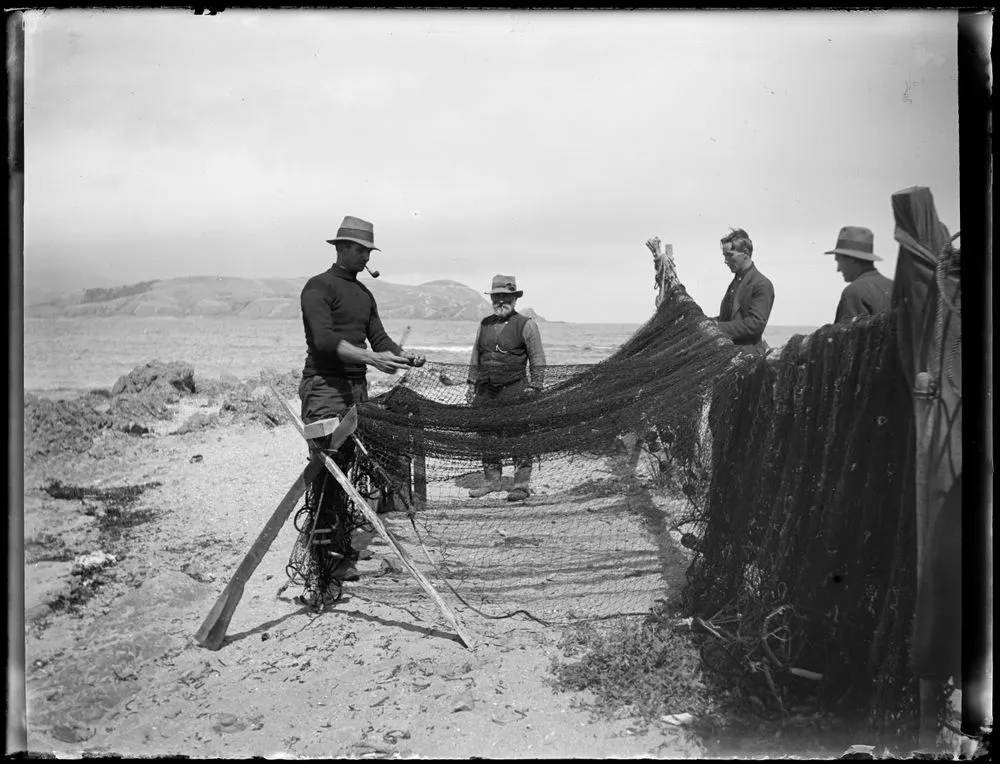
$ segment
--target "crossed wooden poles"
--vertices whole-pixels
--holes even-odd
[[[310,461],[283,498],[195,635],[198,644],[210,650],[218,650],[224,642],[229,623],[242,596],[246,582],[258,566],[306,489],[325,467],[336,480],[356,507],[399,559],[403,566],[441,610],[464,646],[471,648],[473,643],[463,630],[455,614],[413,562],[409,555],[332,458],[326,453],[321,453]],[[356,407],[352,407],[342,419],[334,418],[305,425],[282,397],[272,388],[274,394],[301,435],[307,440],[330,435],[330,451],[334,451],[350,438],[361,444],[355,433],[358,419]]]

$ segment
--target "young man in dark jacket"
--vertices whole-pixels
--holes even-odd
[[[848,284],[844,289],[835,314],[835,323],[851,323],[855,318],[885,312],[891,309],[893,281],[883,275],[876,269],[874,262],[883,259],[873,253],[873,234],[869,228],[846,226],[840,230],[835,248],[824,253],[835,255],[838,270]]]
[[[719,330],[737,345],[747,346],[762,355],[768,350],[763,336],[774,301],[774,290],[771,281],[761,273],[752,262],[753,246],[751,239],[743,229],[731,229],[730,233],[720,240],[724,262],[734,275],[721,304],[717,320]]]
[[[473,348],[468,379],[468,398],[474,407],[521,401],[531,397],[542,389],[546,361],[538,327],[534,320],[515,311],[516,300],[524,293],[517,289],[514,276],[498,275],[493,278],[490,295],[494,313],[481,321]],[[528,498],[532,464],[532,455],[518,454],[514,459],[514,484],[507,497],[508,501],[523,501]],[[502,462],[497,459],[484,459],[484,484],[469,491],[470,498],[478,498],[501,489]]]
[[[372,223],[347,215],[334,238],[326,241],[336,247],[336,261],[330,269],[309,279],[300,295],[307,351],[299,392],[302,405],[302,419],[305,424],[334,417],[341,417],[354,405],[368,400],[366,372],[368,364],[388,374],[424,362],[424,358],[406,352],[388,336],[381,321],[373,294],[356,277],[365,268],[375,247]],[[354,564],[357,554],[351,546],[350,500],[332,477],[324,471],[311,488],[315,524],[303,530],[311,562],[303,599],[314,606],[339,597],[339,582],[359,578]],[[333,457],[345,472],[353,452],[353,441],[347,440]],[[328,438],[310,440],[310,457],[327,445]]]

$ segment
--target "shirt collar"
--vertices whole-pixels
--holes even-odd
[[[331,267],[330,271],[333,275],[348,281],[357,281],[357,278],[356,274],[352,274],[338,264],[334,263]]]

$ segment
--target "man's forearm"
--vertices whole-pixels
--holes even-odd
[[[474,342],[470,359],[468,375],[467,376],[467,383],[474,384],[478,381],[479,363],[479,331],[478,331]]]
[[[538,327],[533,320],[529,320],[526,324],[522,335],[526,346],[530,376],[530,385],[538,390],[543,388],[546,360]]]
[[[368,349],[361,348],[345,340],[341,340],[337,346],[336,352],[340,359],[347,362],[362,363],[369,363],[371,358],[371,353]]]
[[[367,333],[367,337],[371,345],[372,350],[376,352],[381,352],[388,351],[398,355],[403,351],[402,347],[389,337],[379,317],[375,316],[370,323]]]
[[[539,391],[543,390],[544,381],[545,365],[537,365],[533,363],[529,363],[529,386],[534,388]]]

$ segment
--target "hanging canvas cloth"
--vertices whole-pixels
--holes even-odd
[[[917,592],[910,660],[913,671],[921,679],[944,680],[951,676],[960,683],[961,635],[962,424],[960,274],[958,251],[951,249],[949,231],[938,219],[930,189],[914,186],[892,195],[896,239],[900,246],[893,293],[893,307],[898,310],[899,350],[904,374],[913,398],[916,437],[915,452],[917,560]]]

